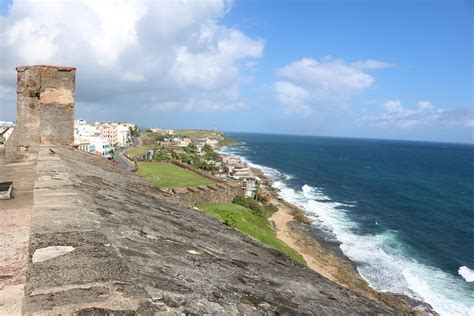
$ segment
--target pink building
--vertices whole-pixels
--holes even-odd
[[[99,131],[102,135],[112,146],[116,146],[118,142],[118,133],[117,126],[118,125],[114,124],[104,123],[106,124],[101,124],[99,127]]]

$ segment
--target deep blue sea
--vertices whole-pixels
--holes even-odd
[[[430,303],[437,312],[443,315],[474,315],[474,145],[384,140],[356,139],[239,133],[228,133],[232,137],[242,143],[223,150],[242,157],[247,162],[261,168],[280,190],[280,196],[289,201],[301,205],[314,220],[314,224],[325,233],[326,238],[338,240],[345,255],[355,262],[361,275],[377,290],[406,294]]]

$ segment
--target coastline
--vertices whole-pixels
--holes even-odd
[[[261,189],[272,197],[272,202],[279,210],[273,214],[268,219],[274,228],[277,238],[284,242],[303,256],[308,268],[318,273],[339,285],[356,291],[372,299],[382,302],[398,311],[405,313],[419,315],[438,315],[428,303],[414,299],[405,295],[396,294],[388,292],[380,292],[370,287],[368,283],[362,277],[357,270],[357,265],[344,255],[339,247],[338,243],[329,242],[323,238],[313,226],[300,218],[296,219],[294,214],[301,214],[302,210],[297,206],[286,201],[279,201],[278,196],[278,190],[272,186],[272,180],[267,177],[261,169],[254,167],[250,167],[251,174],[262,179]]]

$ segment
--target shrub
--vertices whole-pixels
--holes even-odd
[[[264,207],[267,215],[270,215],[278,211],[278,207],[273,204],[269,203],[271,204],[266,204]]]
[[[303,210],[295,208],[293,208],[291,212],[291,214],[295,220],[301,223],[306,224],[311,224],[312,222],[312,220],[306,216]]]
[[[235,228],[237,224],[237,223],[235,219],[232,215],[233,214],[227,214],[227,215],[224,221],[224,224],[230,227]]]
[[[236,195],[232,201],[232,203],[240,205],[246,207],[247,204],[246,199],[244,196],[240,195]]]
[[[264,204],[267,204],[269,201],[269,197],[266,193],[262,192],[257,192],[257,197],[256,195],[257,201],[258,201]]]
[[[240,195],[236,195],[238,196],[235,196],[232,202],[235,204],[237,204],[247,208],[253,211],[254,214],[260,215],[264,215],[265,213],[265,208],[261,205],[255,200],[251,198],[242,196]]]

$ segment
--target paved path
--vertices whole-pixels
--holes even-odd
[[[28,257],[28,248],[31,220],[33,197],[34,180],[36,175],[36,161],[5,164],[4,148],[0,148],[0,182],[9,181],[14,181],[13,196],[14,198],[10,200],[0,200],[0,311],[0,315],[20,315],[24,293],[24,286],[26,282],[26,268]]]

